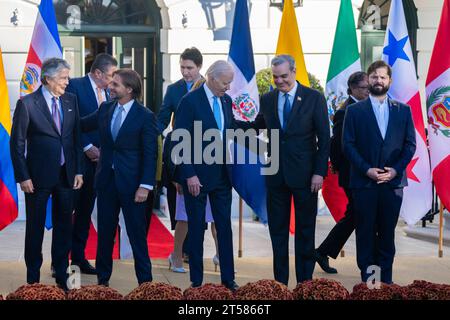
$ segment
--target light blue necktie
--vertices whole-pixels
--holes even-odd
[[[291,104],[289,98],[289,94],[287,93],[284,94],[285,101],[283,109],[283,130],[285,130],[286,129],[289,118],[291,111]]]
[[[213,99],[213,109],[214,117],[216,121],[218,127],[221,132],[222,130],[222,122],[221,115],[220,106],[218,102],[218,97],[214,96]]]
[[[122,113],[124,110],[123,106],[119,105],[117,107],[117,114],[114,120],[111,131],[114,142],[116,139],[121,126],[122,114]]]

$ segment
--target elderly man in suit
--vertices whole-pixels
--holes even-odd
[[[329,257],[336,259],[339,253],[355,228],[352,193],[349,188],[350,170],[350,164],[343,153],[342,146],[343,123],[346,110],[348,106],[360,101],[367,99],[369,94],[368,87],[368,75],[364,72],[359,71],[352,74],[347,81],[349,97],[344,103],[336,112],[333,118],[333,135],[331,139],[330,150],[330,157],[332,165],[334,171],[338,173],[338,180],[339,186],[343,188],[347,197],[348,202],[344,217],[336,224],[325,239],[316,250],[316,260],[319,265],[325,272],[333,274],[338,271],[329,265]]]
[[[381,282],[392,283],[392,268],[395,252],[395,228],[398,220],[403,194],[403,187],[407,186],[406,168],[413,156],[416,148],[415,131],[410,107],[389,98],[387,94],[392,80],[392,72],[390,66],[383,61],[376,61],[368,67],[370,97],[347,108],[344,122],[343,145],[345,155],[351,164],[349,186],[353,193],[353,197],[356,231],[357,262],[361,272],[361,278],[364,283],[371,278],[375,266],[379,266],[381,273]]]
[[[90,228],[91,216],[94,207],[96,196],[94,188],[94,177],[97,163],[100,155],[99,144],[99,137],[98,130],[81,134],[82,145],[84,153],[84,182],[83,186],[76,196],[73,224],[72,246],[71,255],[72,265],[77,265],[82,273],[89,274],[95,274],[96,270],[88,261],[85,256],[85,250]],[[112,79],[112,74],[117,68],[117,62],[115,58],[105,53],[97,55],[92,65],[89,73],[83,77],[70,79],[67,91],[76,95],[79,107],[80,117],[84,117],[96,111],[98,107],[102,103],[109,100],[109,94],[107,88]]]
[[[262,96],[259,114],[251,126],[258,129],[268,129],[268,137],[272,136],[271,130],[279,130],[279,140],[275,141],[271,139],[269,145],[279,144],[279,169],[275,174],[266,176],[267,188],[268,225],[272,242],[274,275],[276,280],[287,285],[289,277],[289,234],[291,202],[294,198],[295,214],[295,262],[297,283],[312,279],[315,262],[315,225],[317,210],[318,192],[322,186],[323,180],[327,172],[330,138],[327,108],[324,96],[319,92],[303,85],[296,81],[296,70],[295,61],[290,55],[279,55],[272,59],[271,66],[276,89]]]
[[[69,253],[71,245],[73,199],[74,189],[80,189],[83,183],[82,172],[82,153],[80,139],[80,125],[77,101],[75,96],[65,91],[69,81],[70,66],[64,59],[52,58],[44,61],[41,71],[41,81],[43,85],[35,92],[28,95],[18,101],[15,109],[10,144],[12,160],[16,179],[25,195],[26,210],[25,259],[27,270],[27,282],[31,284],[40,282],[40,268],[42,264],[42,245],[46,215],[47,201],[51,195],[53,200],[52,215],[53,232],[52,237],[52,259],[55,269],[57,285],[67,291],[67,272]]]
[[[234,280],[234,270],[233,247],[231,223],[231,203],[232,199],[231,184],[227,169],[227,162],[223,153],[215,149],[214,156],[218,160],[211,163],[203,157],[196,162],[197,158],[194,154],[194,150],[201,150],[202,155],[209,143],[202,138],[206,131],[215,133],[215,138],[224,151],[226,147],[225,130],[235,128],[236,124],[232,112],[232,100],[226,93],[229,88],[234,76],[233,68],[229,63],[220,60],[213,63],[207,71],[204,85],[192,91],[183,97],[177,110],[174,131],[172,135],[172,141],[177,140],[173,137],[179,132],[188,132],[189,150],[183,150],[183,159],[177,169],[177,180],[182,185],[188,219],[190,279],[194,288],[201,285],[203,281],[203,244],[205,228],[205,212],[207,197],[209,197],[212,213],[216,225],[220,260],[221,280],[226,287],[232,290],[236,290],[238,286]],[[201,137],[193,133],[200,131]]]
[[[98,242],[96,264],[98,284],[108,286],[113,266],[112,255],[120,208],[122,210],[135,262],[135,270],[137,278],[139,284],[152,281],[151,264],[148,251],[146,223],[146,201],[153,189],[155,182],[157,151],[157,137],[158,133],[155,116],[150,110],[137,101],[141,98],[142,86],[141,78],[137,72],[129,69],[119,69],[113,73],[113,78],[109,86],[112,101],[102,103],[96,112],[82,119],[82,131],[98,130],[101,151],[96,173],[95,184],[98,200]]]

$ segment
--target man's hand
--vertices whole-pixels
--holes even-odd
[[[318,192],[322,187],[323,183],[323,177],[319,175],[313,175],[311,181],[311,192],[314,193]]]
[[[366,173],[367,176],[373,180],[377,182],[379,181],[380,177],[384,172],[384,170],[383,169],[375,168],[370,168]]]
[[[83,184],[83,176],[81,175],[76,175],[74,179],[74,184],[73,189],[77,190],[81,188]]]
[[[183,189],[181,185],[175,182],[173,182],[174,187],[175,186],[177,193],[177,194],[182,195],[183,195]]]
[[[141,203],[146,201],[148,197],[150,189],[149,191],[148,189],[141,187],[139,187],[136,192],[134,201],[137,203]]]
[[[396,177],[397,173],[395,169],[390,167],[384,167],[384,169],[386,172],[379,175],[379,179],[377,183],[385,183],[390,181]]]
[[[30,179],[20,182],[20,186],[22,191],[25,193],[33,193],[34,191],[34,187],[31,179]]]
[[[96,162],[99,160],[100,152],[100,151],[97,147],[93,146],[86,150],[85,153],[86,155],[91,161]]]
[[[200,187],[202,187],[202,186],[197,176],[192,176],[194,177],[187,178],[187,183],[188,189],[190,194],[195,197],[199,195],[200,191]]]

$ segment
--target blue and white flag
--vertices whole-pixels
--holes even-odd
[[[257,87],[249,20],[249,14],[247,4],[247,0],[237,0],[236,4],[228,62],[234,67],[234,79],[231,85],[228,93],[233,100],[233,112],[235,119],[245,121],[253,121],[257,116],[259,109],[259,96]],[[261,175],[262,164],[261,159],[256,153],[256,150],[250,150],[244,145],[233,143],[231,148],[233,160],[232,171],[232,183],[234,188],[251,209],[254,211],[262,223],[267,224],[266,193],[265,177]],[[237,163],[238,154],[245,154],[245,163]],[[258,159],[254,165],[250,163],[249,159]]]

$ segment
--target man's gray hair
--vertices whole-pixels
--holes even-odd
[[[58,73],[64,69],[69,69],[70,71],[70,66],[66,60],[59,58],[49,58],[43,62],[41,70],[41,81],[44,85],[47,84],[46,79],[47,78],[51,78],[55,77]]]
[[[231,64],[226,61],[222,60],[217,60],[210,66],[206,72],[206,76],[209,78],[211,77],[216,79],[221,75],[228,72],[234,73],[234,70]]]
[[[286,54],[282,54],[274,57],[271,61],[271,65],[273,66],[277,66],[287,62],[289,65],[290,72],[291,71],[293,71],[296,67],[295,61],[293,57],[290,55]]]

